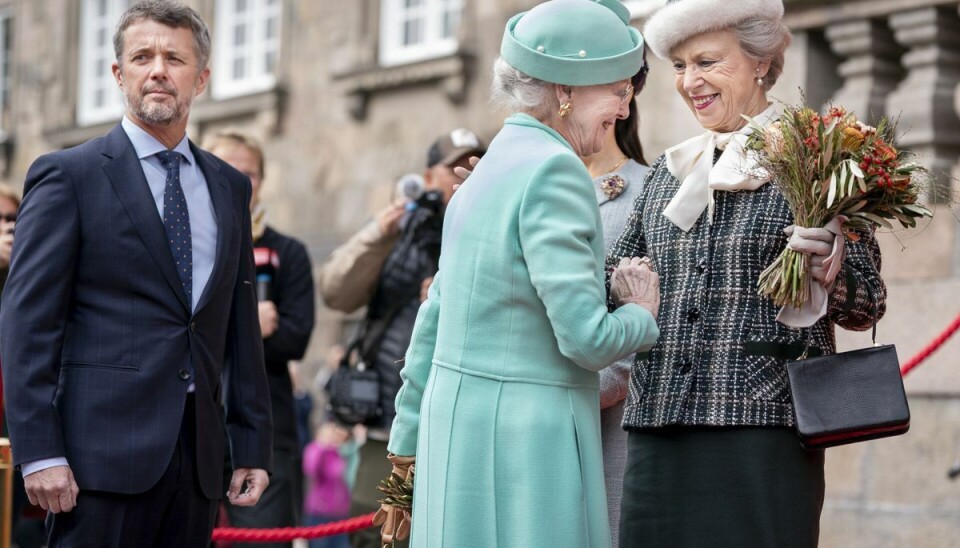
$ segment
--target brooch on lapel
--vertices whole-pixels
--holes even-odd
[[[622,194],[627,184],[624,178],[617,174],[609,174],[601,179],[600,184],[601,189],[610,201]]]

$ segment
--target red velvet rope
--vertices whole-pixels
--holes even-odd
[[[295,539],[309,539],[337,535],[361,530],[372,526],[373,513],[366,515],[311,527],[268,529],[253,529],[219,528],[214,530],[212,540],[217,541],[275,542],[288,541]],[[960,329],[960,313],[951,324],[930,343],[901,367],[901,372],[904,376],[925,360],[938,349],[953,335]]]
[[[925,360],[932,354],[960,329],[960,313],[951,324],[930,343],[906,363],[901,366],[901,372],[904,376]]]
[[[277,542],[284,542],[296,539],[310,539],[343,534],[365,529],[373,525],[372,521],[374,514],[370,514],[359,516],[336,522],[327,523],[315,526],[305,527],[293,527],[270,529],[222,528],[216,528],[213,532],[212,541]]]

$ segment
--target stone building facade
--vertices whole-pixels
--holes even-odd
[[[214,36],[213,86],[194,106],[189,132],[198,143],[210,132],[228,127],[248,130],[265,141],[267,161],[264,196],[273,225],[304,240],[316,264],[390,200],[394,182],[401,174],[423,170],[427,145],[441,132],[463,126],[492,138],[506,113],[493,111],[488,102],[491,69],[507,17],[535,5],[535,0],[188,0],[210,22]],[[786,0],[788,25],[795,31],[784,74],[771,95],[788,102],[801,101],[801,89],[810,104],[839,103],[872,120],[881,115],[900,116],[901,144],[916,150],[948,186],[960,173],[960,2],[931,0]],[[960,483],[947,480],[946,471],[960,455],[960,339],[955,338],[907,379],[914,426],[907,436],[828,451],[828,499],[824,510],[822,547],[960,547]],[[127,0],[0,0],[0,178],[19,187],[30,163],[42,152],[73,145],[106,132],[120,116],[108,79],[112,22]],[[957,212],[941,206],[932,222],[916,230],[883,235],[883,273],[890,289],[888,313],[878,329],[881,341],[895,343],[904,361],[940,331],[960,310],[960,225]],[[653,59],[648,88],[640,97],[641,137],[649,159],[700,129],[674,90],[669,64]],[[321,307],[306,370],[315,371],[331,344],[343,338],[344,318]],[[638,27],[664,0],[628,0]],[[868,335],[843,333],[840,345],[849,348],[870,344]]]

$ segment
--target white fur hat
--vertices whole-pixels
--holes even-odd
[[[747,19],[759,18],[782,19],[784,12],[783,0],[671,0],[662,8],[652,15],[644,27],[643,34],[649,47],[657,57],[665,59],[674,47],[690,37],[706,32],[731,27]]]

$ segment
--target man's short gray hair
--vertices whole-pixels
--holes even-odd
[[[124,31],[133,24],[145,20],[153,21],[174,28],[186,28],[190,30],[194,38],[199,70],[205,69],[210,58],[211,50],[211,41],[208,27],[196,11],[189,7],[172,0],[143,0],[132,6],[123,13],[117,25],[113,39],[113,43],[117,62],[122,64],[122,58],[124,42]]]
[[[791,33],[780,19],[764,18],[751,18],[743,21],[730,28],[737,39],[741,48],[748,57],[758,61],[769,61],[770,65],[767,73],[763,79],[763,87],[765,91],[769,91],[783,72],[785,51],[790,44],[792,39]]]
[[[546,113],[553,105],[549,100],[549,92],[553,84],[532,77],[516,69],[501,57],[498,57],[494,64],[493,70],[492,93],[491,100],[495,105],[505,108],[511,112],[521,112],[533,115],[537,117]]]

